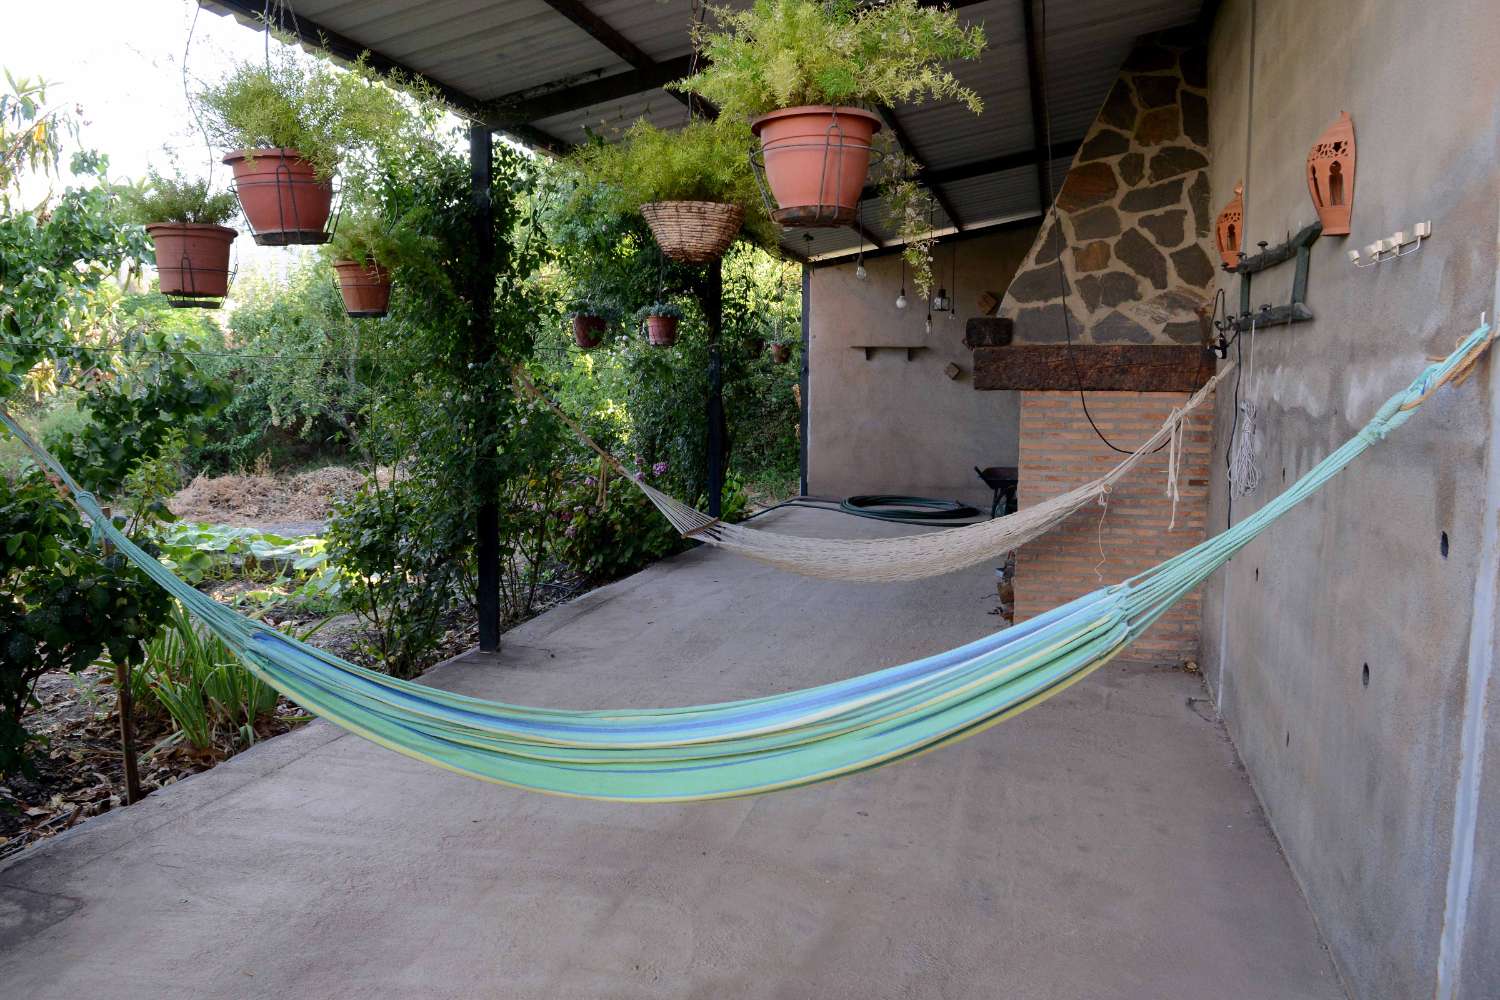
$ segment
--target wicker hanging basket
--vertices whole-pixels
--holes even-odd
[[[640,209],[663,252],[671,259],[687,264],[702,264],[719,258],[730,246],[739,232],[744,221],[744,209],[739,205],[697,201],[666,201],[642,205]]]

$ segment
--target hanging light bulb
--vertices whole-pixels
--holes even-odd
[[[866,267],[863,263],[862,254],[862,245],[857,255],[855,274],[856,278],[861,281],[867,280],[868,274]]]
[[[927,334],[931,334],[932,328],[932,316],[930,312],[927,315],[925,322],[925,331]]]
[[[904,287],[903,286],[896,300],[895,304],[897,309],[905,309],[907,306],[907,300]]]
[[[951,248],[950,261],[950,285],[953,289],[953,294],[949,299],[949,304],[948,317],[950,321],[957,320],[956,304],[956,295],[957,291],[956,282],[956,245]]]

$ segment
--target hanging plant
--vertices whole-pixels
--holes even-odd
[[[769,349],[772,361],[776,364],[787,364],[791,358],[792,346],[790,342],[782,340],[776,340],[771,343]]]
[[[237,63],[220,82],[203,87],[198,96],[206,129],[216,144],[229,151],[223,159],[234,170],[235,190],[257,242],[264,245],[317,244],[328,242],[335,173],[355,160],[366,167],[398,142],[417,118],[396,91],[371,72],[364,57],[341,71],[322,59],[309,60],[290,50],[277,49],[263,63]]]
[[[908,0],[861,4],[848,0],[759,0],[746,10],[711,5],[716,28],[697,32],[695,43],[706,58],[705,68],[672,86],[715,103],[723,115],[748,122],[759,141],[767,185],[778,206],[772,216],[783,225],[823,226],[853,222],[872,157],[871,140],[882,124],[869,109],[885,105],[954,99],[976,114],[983,109],[977,93],[961,85],[945,64],[978,58],[987,43],[981,26],[963,26],[954,12]]]
[[[656,347],[669,347],[675,344],[678,332],[678,326],[683,314],[682,309],[674,304],[665,302],[657,302],[642,308],[637,314],[637,321],[645,325],[649,345]]]
[[[229,192],[213,193],[207,180],[187,178],[179,172],[168,178],[151,168],[144,184],[123,190],[123,199],[132,221],[144,226],[154,245],[160,290],[176,306],[218,307],[228,292],[230,253],[237,231],[224,225],[236,214],[235,196]]]
[[[571,326],[576,345],[583,350],[593,350],[602,343],[613,313],[610,306],[588,299],[579,299],[570,304],[569,311]]]
[[[383,317],[388,313],[394,270],[402,256],[402,241],[398,226],[381,219],[370,210],[356,210],[348,214],[329,243],[327,252],[337,276],[348,316],[359,318]]]
[[[769,247],[775,239],[745,151],[751,141],[747,129],[734,123],[694,120],[678,132],[666,132],[641,119],[611,144],[599,138],[575,151],[568,159],[585,185],[606,192],[605,198],[620,212],[641,212],[666,256],[682,263],[698,264],[720,258],[744,228],[753,241]]]

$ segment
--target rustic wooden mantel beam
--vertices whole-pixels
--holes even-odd
[[[1142,345],[1021,345],[978,347],[974,350],[973,384],[976,390],[1074,391],[1194,391],[1203,386],[1216,370],[1213,354],[1200,346]]]

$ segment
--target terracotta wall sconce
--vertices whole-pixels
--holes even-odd
[[[1237,265],[1239,252],[1243,244],[1242,226],[1244,205],[1243,200],[1243,183],[1237,183],[1234,190],[1234,196],[1217,217],[1215,228],[1217,247],[1225,266],[1231,269]]]
[[[1338,120],[1324,131],[1307,156],[1307,174],[1310,194],[1323,228],[1323,235],[1349,235],[1355,176],[1355,142],[1352,121],[1347,112],[1343,112]]]

